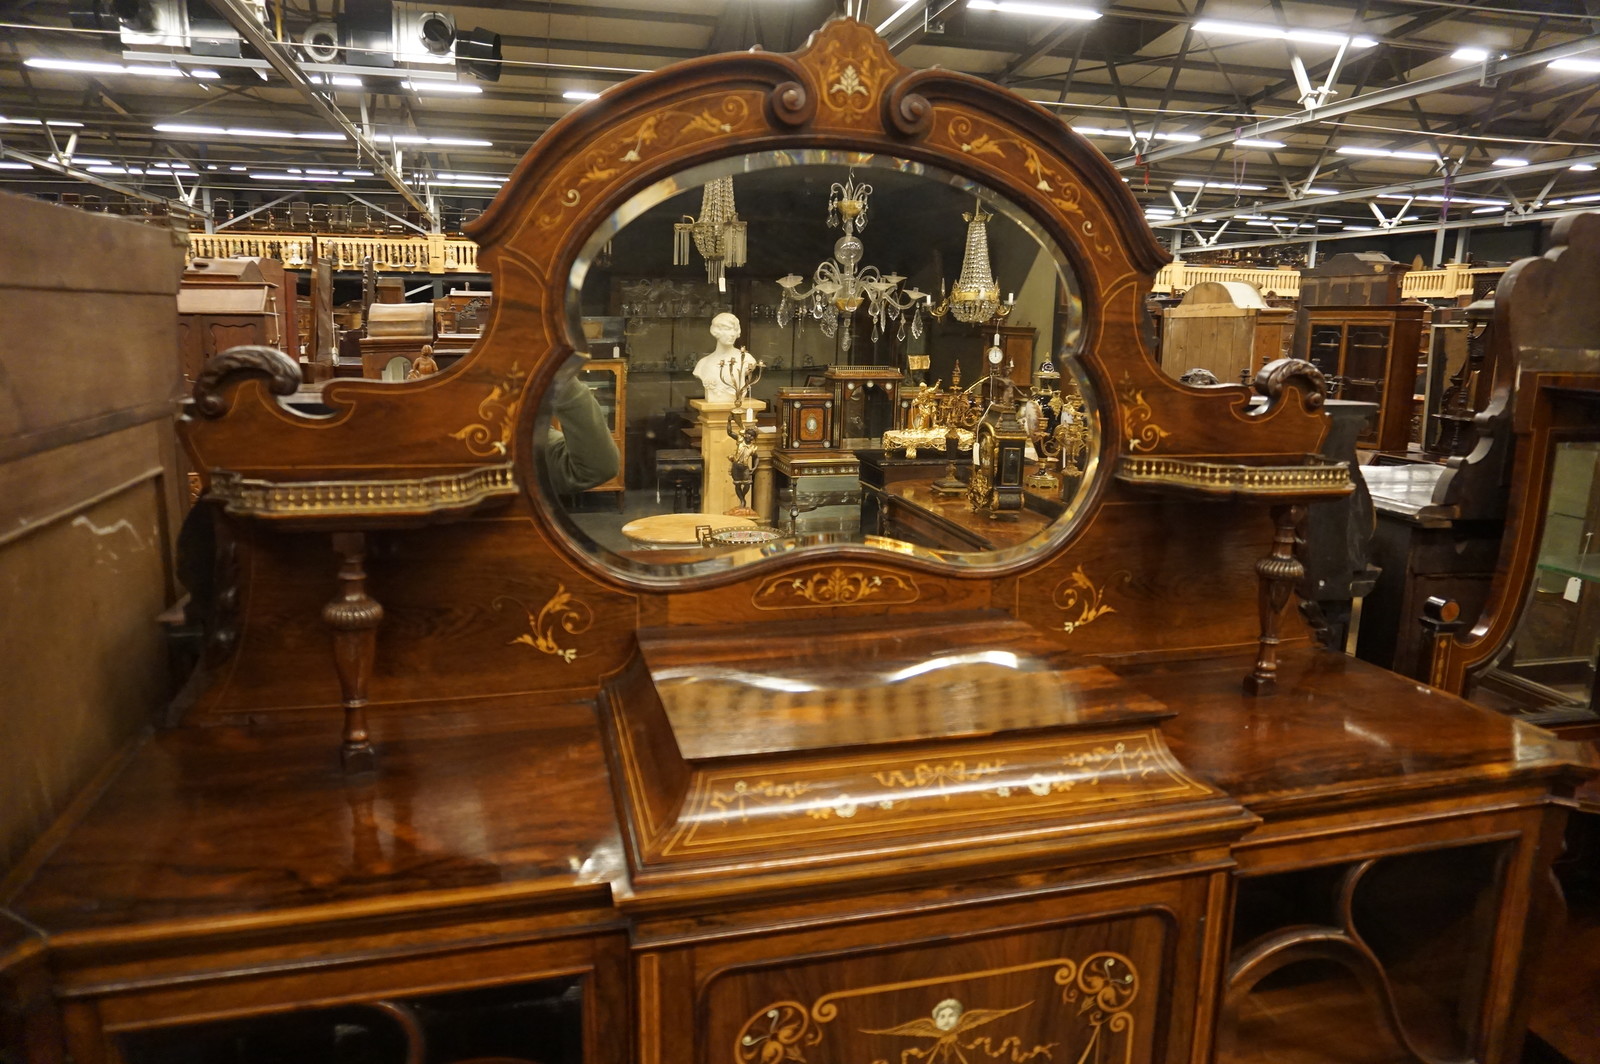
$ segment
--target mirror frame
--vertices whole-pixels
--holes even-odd
[[[836,172],[841,180],[847,170],[870,183],[882,170],[913,174],[921,179],[958,190],[965,201],[977,196],[995,213],[1004,212],[1032,249],[1048,253],[1051,291],[1068,291],[1077,309],[1069,342],[1055,343],[1046,356],[1075,384],[1094,418],[1093,451],[1086,460],[1082,484],[1066,503],[1066,510],[1033,538],[1012,547],[970,551],[919,549],[916,556],[955,568],[1000,571],[1071,536],[1071,526],[1083,513],[1088,491],[1100,469],[1099,454],[1104,432],[1096,389],[1079,361],[1083,348],[1080,282],[1066,253],[1031,217],[1015,214],[1010,203],[987,188],[936,166],[889,156],[827,153],[812,149],[805,152],[745,152],[678,172],[636,194],[620,211],[598,221],[581,239],[567,295],[567,337],[579,337],[581,329],[580,295],[599,249],[628,227],[679,195],[696,191],[712,178],[753,173],[786,173],[799,168]],[[801,533],[798,545],[791,534],[769,547],[722,552],[702,562],[682,565],[622,557],[596,544],[593,548],[614,573],[648,582],[667,571],[679,582],[689,575],[720,573],[767,556],[796,557],[806,551],[868,545],[903,552],[909,543],[886,547],[882,538],[863,531],[856,540],[838,538],[838,533]],[[535,402],[530,467],[523,477],[531,502],[583,550],[588,538],[572,521],[549,482],[541,449],[551,419],[544,402],[549,390]],[[580,355],[557,372],[556,382],[584,367]],[[987,329],[973,325],[973,348],[982,349]],[[958,209],[951,217],[963,237],[965,232]],[[1023,282],[1015,281],[1010,287],[1020,289]],[[817,212],[819,229],[824,212]]]
[[[775,568],[849,560],[863,570],[912,569],[941,578],[943,601],[988,594],[976,583],[1069,564],[1063,557],[1095,525],[1106,498],[1133,499],[1139,492],[1112,479],[1129,460],[1297,461],[1317,451],[1327,427],[1319,403],[1288,373],[1265,379],[1271,402],[1252,411],[1248,387],[1189,388],[1161,372],[1149,345],[1145,296],[1166,259],[1119,172],[1101,153],[1049,111],[983,79],[942,70],[903,68],[868,25],[835,17],[792,56],[753,51],[692,60],[623,82],[559,121],[528,152],[497,199],[470,230],[496,290],[490,321],[472,351],[436,377],[402,384],[336,379],[321,390],[327,417],[304,417],[279,400],[300,386],[297,366],[280,353],[230,352],[208,364],[180,426],[208,494],[229,513],[288,529],[362,530],[456,520],[491,505],[521,504],[544,546],[572,575],[622,593],[694,592],[772,576]],[[582,345],[566,313],[572,264],[593,232],[636,194],[672,174],[753,151],[810,149],[894,156],[958,175],[1009,201],[1060,248],[1077,277],[1082,304],[1081,366],[1096,396],[1100,425],[1099,473],[1077,497],[1081,517],[1046,549],[966,568],[868,546],[839,545],[796,551],[708,574],[620,575],[585,551],[534,501],[533,428],[545,392]]]

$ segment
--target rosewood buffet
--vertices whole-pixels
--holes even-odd
[[[794,56],[753,52],[693,61],[620,85],[545,133],[473,231],[496,286],[489,322],[473,352],[432,378],[399,384],[330,381],[320,419],[287,409],[296,366],[270,349],[237,349],[209,361],[179,428],[206,485],[217,585],[199,696],[183,723],[134,745],[7,880],[0,940],[9,1045],[21,1059],[99,1061],[308,1059],[750,1064],[1309,1060],[1514,1061],[1562,799],[1596,766],[1577,746],[1317,645],[1288,605],[1305,570],[1296,550],[1305,507],[1351,491],[1347,466],[1318,456],[1327,427],[1316,367],[1283,359],[1246,386],[1191,388],[1165,376],[1141,336],[1146,292],[1164,259],[1115,169],[1057,118],[989,83],[939,70],[905,70],[864,24],[837,18]],[[554,389],[583,364],[575,299],[600,249],[629,218],[715,177],[786,168],[930,181],[1010,213],[1082,303],[1082,328],[1059,337],[1051,360],[1077,380],[1093,421],[1087,466],[1028,536],[996,512],[984,549],[878,535],[797,534],[745,549],[672,552],[665,563],[595,543],[551,492],[541,459]]]

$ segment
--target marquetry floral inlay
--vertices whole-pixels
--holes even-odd
[[[1070,576],[1057,585],[1052,597],[1054,604],[1065,613],[1077,615],[1068,617],[1062,624],[1062,630],[1069,634],[1091,623],[1102,616],[1117,610],[1104,600],[1109,583],[1097,587],[1079,564]],[[1118,571],[1113,577],[1120,576],[1126,581],[1132,575],[1124,571]]]
[[[547,228],[557,223],[564,212],[578,206],[594,191],[605,186],[645,160],[684,143],[735,134],[750,122],[754,113],[748,100],[743,95],[729,94],[713,106],[653,113],[603,141],[596,147],[580,154],[579,160],[551,182],[551,189],[561,189],[557,202],[537,214],[536,226]]]
[[[504,455],[508,453],[515,429],[517,412],[520,405],[523,384],[528,374],[514,362],[510,371],[495,382],[489,394],[478,406],[479,422],[468,425],[450,434],[450,438],[463,442],[471,453],[477,456]]]
[[[962,972],[825,993],[808,1007],[793,999],[773,1002],[750,1017],[734,1038],[733,1064],[820,1064],[824,1061],[865,1060],[871,1052],[871,1064],[974,1064],[980,1061],[1002,1061],[1008,1064],[1055,1061],[1077,1064],[1131,1064],[1136,1040],[1133,1006],[1141,986],[1136,968],[1124,954],[1103,950],[1080,961],[1059,957],[989,970]],[[1007,987],[1030,977],[1041,982],[1040,990],[1061,987],[1060,1009],[1048,1023],[1060,1041],[1037,1042],[1023,1037],[1007,1019],[1039,1006],[1040,997],[1017,1004],[972,1008],[950,992],[959,988],[964,997],[982,989],[985,980],[1003,980]],[[914,993],[930,1003],[927,1014],[889,1027],[857,1026],[873,1014],[871,999],[891,993],[902,999]],[[853,1033],[830,1027],[843,1016]]]
[[[869,91],[862,82],[859,74],[853,65],[847,65],[838,78],[829,89],[830,93],[843,93],[847,96],[856,94],[867,95]]]
[[[892,572],[836,567],[798,575],[785,575],[768,580],[754,593],[753,602],[758,608],[781,608],[785,606],[850,606],[871,600],[884,604],[910,602],[920,597],[917,585],[908,578]]]
[[[593,622],[593,613],[588,604],[572,595],[563,585],[558,584],[555,594],[536,612],[512,596],[501,596],[494,601],[497,610],[506,602],[513,602],[526,612],[529,631],[511,640],[508,645],[522,644],[558,658],[570,665],[578,654],[576,647],[563,647],[558,640],[558,632],[576,635],[586,632]]]
[[[1133,452],[1151,452],[1172,434],[1153,421],[1153,411],[1140,390],[1136,388],[1128,377],[1124,376],[1120,390],[1120,397],[1122,405],[1122,426],[1129,450]]]
[[[939,134],[948,144],[965,154],[977,157],[991,156],[1013,171],[1026,174],[1034,188],[1062,212],[1077,217],[1077,227],[1098,256],[1109,259],[1115,253],[1112,243],[1102,237],[1098,226],[1083,203],[1083,188],[1076,176],[1060,161],[1040,151],[1038,147],[1026,139],[1012,135],[1010,129],[965,115],[954,115]]]

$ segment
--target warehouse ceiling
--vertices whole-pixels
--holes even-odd
[[[1163,240],[1182,249],[1235,247],[1538,220],[1600,202],[1600,1],[1342,0],[1075,0],[1077,18],[1013,0],[866,0],[864,13],[908,66],[965,70],[1011,87],[1086,134],[1122,170]],[[41,193],[99,180],[106,195],[125,191],[200,206],[207,195],[258,203],[298,188],[354,194],[397,213],[484,204],[531,143],[577,105],[569,94],[600,92],[634,74],[706,54],[754,47],[792,51],[837,8],[833,0],[638,0],[392,4],[385,0],[212,0],[22,0],[0,4],[0,187]],[[454,41],[441,45],[440,25],[453,22]]]

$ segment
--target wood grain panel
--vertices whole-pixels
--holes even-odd
[[[0,598],[13,606],[0,611],[0,675],[6,676],[6,712],[0,714],[0,745],[11,768],[0,775],[0,862],[12,862],[84,780],[163,704],[168,690],[164,635],[155,617],[169,604],[165,526],[158,479],[145,479],[108,498],[63,514],[46,526],[0,547]]]

